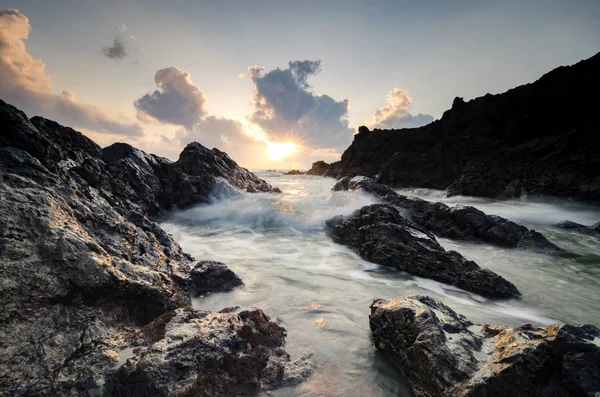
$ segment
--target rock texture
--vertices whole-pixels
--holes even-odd
[[[556,225],[556,227],[573,231],[584,234],[595,236],[600,236],[600,221],[590,226],[586,226],[575,222],[569,221],[562,221]]]
[[[105,385],[117,362],[117,350],[127,348],[126,337],[165,312],[190,305],[190,294],[231,289],[242,282],[224,264],[201,262],[196,264],[161,227],[148,217],[162,210],[208,200],[218,178],[224,178],[240,188],[251,184],[259,189],[270,190],[269,186],[239,167],[222,152],[210,151],[198,144],[190,144],[176,163],[143,152],[123,144],[116,144],[104,150],[80,133],[39,117],[30,120],[15,108],[0,101],[0,299],[3,309],[0,313],[0,396],[101,396],[107,392]],[[258,328],[273,327],[269,321],[248,323],[240,317],[240,327],[249,326],[253,333],[263,334]],[[186,366],[185,351],[170,360],[178,369]],[[208,388],[219,382],[215,378],[205,378]],[[179,373],[173,372],[156,381],[161,382],[170,376],[177,377]],[[182,328],[194,328],[181,320]],[[237,356],[232,355],[231,365],[236,365]],[[253,388],[244,394],[256,394]],[[277,350],[277,357],[286,356]]]
[[[369,261],[422,277],[428,278],[458,287],[487,297],[500,298],[518,297],[520,294],[515,286],[494,272],[480,268],[475,262],[467,260],[455,251],[446,251],[427,230],[402,217],[396,208],[383,204],[375,204],[361,208],[348,217],[339,216],[330,219],[327,223],[334,241],[355,248],[361,257]]]
[[[568,197],[582,200],[599,201],[600,194],[600,138],[597,132],[600,127],[593,102],[587,99],[600,89],[600,54],[571,66],[558,68],[548,73],[532,84],[527,84],[497,95],[488,95],[466,102],[459,98],[455,99],[450,109],[444,113],[441,119],[420,128],[370,131],[365,127],[361,127],[352,144],[342,155],[341,161],[329,165],[323,162],[316,162],[308,173],[336,177],[362,175],[376,177],[379,182],[397,187],[421,187],[447,190],[450,195],[464,195],[494,197],[516,197],[524,193]],[[574,99],[567,103],[556,101],[557,97]]]
[[[474,207],[458,205],[450,207],[445,204],[431,202],[416,198],[409,198],[399,194],[387,186],[376,182],[370,178],[360,176],[353,178],[344,176],[332,189],[336,191],[343,190],[361,190],[373,195],[379,200],[400,209],[407,218],[438,236],[454,239],[478,240],[501,246],[532,250],[549,253],[565,253],[562,249],[550,242],[541,234],[501,217],[493,215],[488,215]]]
[[[146,326],[137,334],[131,337],[132,355],[108,377],[106,396],[235,396],[258,395],[262,389],[262,382],[278,385],[292,385],[307,377],[311,370],[309,362],[302,360],[292,362],[284,349],[286,330],[272,321],[259,309],[242,311],[226,310],[218,313],[186,309],[178,309],[161,316]]]
[[[397,363],[404,376],[410,382],[416,397],[463,396],[484,396],[488,397],[515,396],[594,396],[600,392],[600,330],[592,325],[575,326],[571,325],[554,325],[544,328],[528,324],[513,329],[495,325],[477,326],[442,303],[430,297],[413,295],[386,300],[375,300],[371,306],[370,325],[375,346],[390,355]]]

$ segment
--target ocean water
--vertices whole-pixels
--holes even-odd
[[[289,330],[287,349],[294,358],[312,353],[318,369],[308,381],[297,387],[264,392],[274,396],[411,396],[410,391],[394,366],[372,346],[368,322],[369,306],[373,299],[410,294],[425,294],[437,298],[477,323],[500,323],[506,325],[568,323],[591,323],[600,326],[600,239],[555,228],[554,224],[562,220],[570,220],[589,225],[600,220],[600,208],[573,202],[529,197],[511,201],[496,201],[467,197],[446,198],[444,192],[421,189],[400,192],[434,201],[472,205],[489,214],[497,214],[544,233],[553,243],[580,256],[574,257],[559,257],[476,243],[438,239],[442,245],[500,274],[517,286],[524,296],[518,300],[494,301],[430,280],[418,278],[364,261],[349,248],[333,243],[326,233],[325,220],[337,214],[349,214],[360,207],[376,202],[375,197],[359,192],[331,192],[335,179],[312,176],[286,176],[279,172],[257,172],[258,176],[284,191],[279,195],[236,192],[221,184],[216,190],[214,203],[172,213],[162,221],[163,228],[172,234],[185,250],[200,260],[217,260],[225,263],[244,280],[245,286],[228,293],[215,293],[194,300],[193,304],[197,309],[216,310],[232,306],[259,307]]]

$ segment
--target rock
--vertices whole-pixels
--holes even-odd
[[[600,222],[594,224],[590,226],[586,226],[581,224],[570,221],[563,221],[555,225],[556,227],[573,231],[584,234],[591,235],[600,235]]]
[[[284,175],[302,175],[306,173],[304,172],[300,172],[302,171],[296,170],[295,169],[285,173]]]
[[[115,144],[104,150],[78,132],[42,118],[27,119],[18,109],[0,101],[0,205],[0,329],[0,396],[78,396],[105,395],[105,384],[115,371],[116,358],[142,326],[165,313],[191,304],[190,294],[227,290],[241,283],[240,279],[223,264],[212,262],[195,263],[165,231],[149,217],[169,208],[204,202],[226,179],[267,191],[270,187],[238,166],[223,153],[214,150],[198,154],[199,144],[193,145],[180,164],[146,153],[126,144]],[[247,320],[238,320],[239,325],[259,339],[285,335],[278,326],[250,311]],[[290,376],[281,376],[281,381],[299,378],[301,363],[292,365],[278,338],[272,353],[261,352],[273,368],[265,380],[290,363]],[[249,359],[232,353],[225,363],[236,369]],[[202,161],[209,163],[202,172],[186,173],[179,167],[192,167]],[[176,332],[179,337],[194,327],[181,321]],[[204,338],[223,327],[213,323],[206,326]],[[240,371],[234,383],[244,384],[243,377],[251,373]],[[195,365],[208,365],[205,372],[214,369],[208,361],[198,361]],[[182,344],[170,351],[185,358],[185,351],[177,353]],[[256,382],[252,378],[246,392],[251,393]],[[186,360],[174,366],[179,370],[185,367]],[[155,363],[156,367],[168,368],[167,363]],[[265,344],[260,339],[257,350]],[[231,347],[221,346],[225,353]],[[143,353],[150,355],[151,347]]]
[[[309,175],[325,175],[327,170],[329,166],[329,164],[323,161],[318,161],[313,163],[311,169],[306,173]]]
[[[292,363],[284,349],[286,330],[272,321],[259,309],[236,312],[227,310],[219,313],[187,309],[178,309],[161,316],[143,328],[133,341],[134,354],[108,378],[106,396],[257,396],[262,388],[261,382],[284,382],[290,367],[293,376],[297,376],[298,363]],[[311,371],[306,371],[305,376]]]
[[[219,262],[211,261],[201,261],[196,264],[192,270],[190,279],[191,283],[191,289],[195,295],[202,295],[211,292],[216,292],[232,290],[235,287],[243,285],[242,279],[224,264]]]
[[[555,69],[533,83],[520,86],[498,95],[486,95],[466,102],[458,97],[439,120],[418,128],[370,131],[361,126],[352,143],[344,152],[340,161],[329,164],[322,162],[315,163],[309,174],[337,177],[363,175],[376,178],[378,182],[397,187],[417,187],[447,190],[449,195],[462,195],[504,198],[518,197],[523,194],[565,197],[596,202],[600,200],[600,176],[597,171],[600,160],[600,142],[593,104],[585,99],[600,89],[600,75],[596,72],[600,67],[600,53],[574,65]],[[578,98],[566,108],[549,96],[549,91],[560,97]],[[584,118],[573,118],[569,114],[586,114]],[[549,113],[557,116],[548,118]]]
[[[520,294],[515,286],[500,276],[488,270],[480,268],[475,262],[467,260],[455,251],[446,251],[429,231],[402,217],[396,208],[383,204],[375,204],[361,208],[348,217],[335,217],[326,223],[335,242],[349,246],[357,250],[360,256],[369,261],[418,276],[432,279],[464,289],[487,297],[498,298],[518,297]]]
[[[386,300],[380,299],[373,301],[369,321],[375,347],[390,355],[395,361],[417,397],[460,396],[593,396],[600,391],[600,348],[596,341],[600,334],[600,330],[594,326],[554,325],[544,328],[528,324],[512,329],[496,325],[477,326],[442,303],[430,297],[413,295]]]
[[[389,187],[376,182],[370,178],[359,176],[354,178],[346,177],[342,178],[331,190],[361,190],[373,195],[379,200],[400,209],[410,220],[438,236],[453,239],[465,239],[478,240],[501,246],[532,250],[549,253],[564,253],[564,251],[550,242],[540,233],[528,229],[504,218],[493,215],[488,215],[474,207],[458,205],[450,207],[442,203],[434,203],[416,198],[409,198],[399,194]]]

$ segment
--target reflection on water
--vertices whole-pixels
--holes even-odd
[[[333,243],[324,230],[324,221],[335,214],[347,214],[376,200],[370,195],[353,192],[330,192],[334,179],[309,176],[284,176],[279,173],[259,173],[260,177],[281,188],[284,194],[246,194],[173,214],[162,225],[173,235],[185,250],[199,259],[209,259],[223,261],[244,280],[245,286],[228,293],[213,294],[194,301],[195,308],[218,310],[230,306],[253,306],[261,308],[288,328],[288,351],[295,357],[313,353],[319,368],[308,382],[299,387],[269,392],[273,396],[410,396],[396,370],[372,347],[368,322],[369,304],[376,298],[417,293],[436,297],[476,322],[492,322],[513,325],[528,322],[544,325],[555,322],[600,323],[600,307],[596,298],[600,290],[600,252],[597,239],[554,228],[553,223],[566,219],[585,224],[592,224],[600,219],[600,209],[564,201],[513,201],[501,202],[461,197],[446,199],[442,192],[423,190],[409,192],[433,200],[473,205],[488,213],[503,216],[542,232],[554,243],[581,256],[566,258],[493,247],[488,245],[439,239],[445,249],[454,249],[483,267],[497,272],[515,284],[523,294],[523,299],[497,302],[430,280],[417,278],[366,262],[348,248]]]

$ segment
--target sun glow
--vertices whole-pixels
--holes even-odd
[[[268,147],[269,155],[274,159],[282,159],[287,156],[293,153],[297,150],[297,145],[294,143],[289,141],[284,143],[272,142],[268,142]]]

